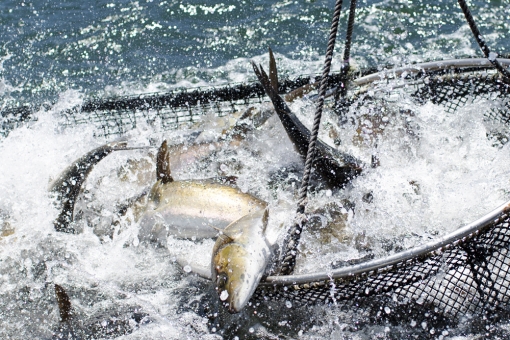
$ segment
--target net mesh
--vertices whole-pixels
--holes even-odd
[[[268,300],[285,300],[303,304],[337,304],[342,308],[359,311],[368,322],[381,321],[394,321],[400,323],[410,318],[414,322],[426,322],[437,327],[455,323],[471,315],[483,315],[485,321],[508,316],[510,293],[510,213],[504,210],[493,222],[461,240],[453,242],[435,251],[380,268],[344,278],[304,283],[273,286],[261,284],[253,296],[252,303],[258,304]],[[96,124],[99,136],[120,135],[135,128],[142,122],[161,129],[174,129],[185,123],[197,121],[206,113],[213,112],[221,116],[245,109],[247,105],[267,101],[259,84],[239,84],[218,88],[179,90],[167,93],[88,101],[78,108],[64,112],[65,125]],[[488,107],[484,114],[486,119],[500,122],[504,128],[490,133],[488,137],[497,139],[500,146],[508,141],[508,134],[504,127],[510,126],[509,86],[494,72],[479,68],[473,69],[466,68],[417,74],[403,78],[418,104],[430,102],[444,106],[448,112],[454,112],[470,101],[482,98],[487,100],[498,99],[502,104],[496,107]],[[31,119],[34,108],[20,107],[1,111],[1,131],[4,135],[27,120]],[[280,84],[280,92],[287,92],[314,81],[307,76],[292,80],[286,80]],[[332,75],[329,86],[335,86],[339,80],[339,75]],[[359,75],[368,74],[374,70],[366,70]]]
[[[407,319],[417,320],[422,319],[435,320],[437,328],[442,323],[455,323],[467,315],[485,315],[488,319],[508,315],[510,294],[509,289],[510,254],[509,213],[505,212],[486,229],[478,231],[458,242],[452,243],[431,253],[347,278],[335,279],[281,287],[261,286],[256,293],[256,299],[261,300],[283,299],[307,304],[324,303],[347,305],[351,308],[369,308],[375,314],[371,317],[381,319],[396,318],[401,322]]]

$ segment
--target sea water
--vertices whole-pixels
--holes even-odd
[[[86,182],[78,207],[84,212],[79,235],[56,233],[52,223],[58,213],[47,190],[49,183],[76,158],[114,138],[98,137],[93,126],[62,127],[61,110],[77,105],[87,97],[145,93],[183,87],[216,85],[254,80],[249,60],[267,64],[266,47],[273,47],[282,77],[318,73],[321,67],[333,2],[312,1],[187,3],[168,1],[38,2],[3,1],[0,14],[4,31],[0,38],[0,96],[3,108],[18,104],[49,104],[34,115],[36,119],[15,129],[0,141],[0,226],[7,231],[0,241],[0,295],[1,335],[6,338],[50,338],[58,324],[59,314],[53,288],[55,283],[66,288],[79,320],[101,323],[138,313],[145,315],[138,329],[124,338],[211,338],[232,337],[237,333],[241,337],[361,338],[376,335],[413,334],[416,325],[370,326],[357,330],[349,325],[350,316],[331,306],[303,310],[284,303],[246,310],[241,316],[228,316],[217,305],[217,297],[210,284],[184,272],[175,262],[182,253],[206,264],[213,240],[180,240],[170,237],[163,248],[139,243],[137,223],[123,223],[111,230],[118,205],[150,186],[153,169],[140,181],[122,176],[130,160],[145,160],[153,166],[152,151],[116,152],[97,165]],[[411,247],[449,232],[473,220],[508,200],[508,146],[494,147],[479,109],[495,104],[481,99],[451,115],[438,105],[418,106],[402,93],[404,99],[397,108],[389,105],[388,112],[403,108],[411,112],[409,125],[388,113],[387,120],[394,120],[374,144],[369,134],[356,135],[355,126],[343,125],[326,111],[321,138],[334,146],[327,129],[335,129],[343,141],[339,147],[369,164],[372,153],[377,155],[381,166],[366,171],[340,192],[321,191],[311,196],[311,207],[318,207],[332,200],[349,206],[347,227],[353,235],[362,235],[379,257],[389,253],[377,240],[397,240],[396,249]],[[356,66],[406,65],[410,62],[480,55],[455,3],[366,1],[360,3],[352,53]],[[172,174],[179,179],[211,177],[218,174],[238,176],[238,187],[267,201],[272,207],[289,206],[289,224],[296,200],[296,189],[302,166],[275,115],[249,135],[243,148],[217,150],[201,163],[178,169]],[[363,256],[364,251],[331,237],[329,244],[320,241],[320,230],[304,232],[298,271],[326,270],[331,263]],[[490,46],[500,53],[508,53],[508,8],[501,3],[478,1],[471,7]],[[214,116],[206,116],[203,124],[186,131],[155,131],[140,129],[126,133],[130,145],[150,145],[152,141],[183,139],[187,133],[220,124]],[[283,168],[296,169],[295,173],[287,172],[290,184],[273,189],[267,184],[273,174]],[[299,102],[291,107],[309,125],[313,103]],[[370,112],[367,112],[365,127],[370,125]],[[341,27],[345,27],[346,13],[342,14]],[[342,49],[340,33],[337,54]],[[494,326],[506,330],[504,323]]]

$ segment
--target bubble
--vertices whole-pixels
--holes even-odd
[[[192,271],[192,268],[188,265],[187,265],[183,267],[184,272],[188,273]]]

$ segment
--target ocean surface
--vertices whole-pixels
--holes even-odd
[[[422,325],[351,325],[352,315],[333,306],[298,309],[284,306],[249,311],[233,317],[208,305],[216,296],[209,284],[182,275],[171,248],[184,252],[207,253],[212,246],[212,240],[200,242],[169,240],[166,249],[139,245],[136,225],[126,227],[113,241],[100,237],[94,218],[111,222],[115,203],[142,190],[144,185],[127,185],[120,175],[130,158],[153,163],[142,151],[110,157],[95,168],[85,187],[85,206],[92,212],[81,235],[54,233],[53,222],[56,212],[47,193],[47,183],[75,159],[106,141],[88,126],[58,130],[59,118],[52,109],[36,113],[37,121],[0,138],[0,223],[3,232],[13,226],[14,234],[0,236],[0,337],[12,339],[51,338],[60,320],[52,283],[66,287],[79,319],[88,324],[139,314],[128,321],[137,328],[122,339],[253,338],[349,339],[419,337],[471,339],[481,336],[459,328],[434,330]],[[72,107],[85,99],[158,92],[171,89],[214,86],[255,81],[250,60],[267,64],[269,46],[275,52],[281,77],[316,74],[321,72],[334,1],[187,1],[19,1],[3,0],[0,4],[0,109],[23,105],[51,104],[56,108]],[[473,220],[510,198],[507,178],[508,148],[498,149],[491,146],[475,106],[464,110],[464,115],[437,117],[438,107],[428,106],[419,109],[415,123],[422,126],[423,143],[412,146],[412,155],[403,162],[399,153],[382,156],[383,164],[389,165],[355,182],[361,191],[344,194],[362,208],[364,192],[373,191],[378,210],[360,217],[352,223],[370,236],[404,232],[411,223],[425,240],[451,230],[439,230],[444,223],[454,228]],[[423,61],[482,56],[456,1],[368,1],[359,1],[350,61],[358,68],[400,66]],[[284,200],[295,203],[287,192],[272,193],[262,185],[281,162],[290,164],[299,160],[274,117],[266,128],[254,134],[250,151],[238,151],[235,161],[229,150],[217,154],[214,160],[225,173],[238,175],[242,190],[253,192],[274,204]],[[501,55],[510,55],[510,7],[506,1],[469,1],[472,13],[491,50]],[[332,70],[339,70],[349,3],[344,3]],[[130,142],[143,145],[152,138],[161,139],[163,132],[130,131]],[[190,172],[175,172],[183,178],[211,175],[214,171],[197,166]],[[328,261],[351,252],[333,246]],[[458,217],[448,207],[464,205],[469,212]],[[408,186],[410,179],[422,184],[420,197]],[[493,326],[508,336],[509,325],[503,322]],[[381,150],[394,151],[391,140],[380,144]],[[387,230],[376,222],[382,218],[395,227]],[[204,122],[215,126],[224,124],[209,116]],[[166,138],[182,138],[181,132],[167,132]],[[321,246],[309,240],[309,254]],[[448,141],[453,126],[459,138]],[[302,267],[311,271],[316,264],[312,261]],[[240,159],[245,172],[235,173]],[[411,211],[432,211],[425,217]],[[435,152],[438,142],[445,146],[442,152]],[[317,197],[318,205],[329,197]],[[458,179],[471,171],[472,177]],[[391,215],[396,206],[404,208]]]
[[[254,79],[249,63],[250,59],[266,54],[268,46],[287,61],[281,65],[281,74],[291,76],[319,72],[326,46],[334,1],[234,1],[230,2],[168,1],[5,1],[0,4],[0,22],[2,26],[0,37],[0,95],[3,103],[13,101],[23,103],[54,101],[62,92],[74,90],[84,95],[104,95],[158,91],[178,86],[223,84]],[[481,55],[457,3],[453,1],[373,1],[359,1],[351,56],[359,66],[401,65],[418,61]],[[504,1],[474,1],[469,4],[481,31],[490,47],[499,54],[510,53],[508,37],[510,9]],[[348,2],[342,14],[336,56],[341,55],[348,10]]]

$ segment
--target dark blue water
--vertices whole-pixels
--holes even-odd
[[[21,1],[3,0],[0,5],[0,22],[2,29],[0,36],[0,94],[5,102],[53,101],[62,91],[72,89],[87,94],[131,93],[160,90],[179,84],[183,86],[225,83],[254,79],[247,59],[265,54],[269,45],[283,58],[288,58],[289,62],[281,63],[282,73],[289,75],[318,72],[325,48],[334,1],[186,1],[56,1]],[[362,66],[373,66],[387,63],[400,64],[424,60],[480,55],[456,1],[368,1],[359,1],[352,54],[355,61]],[[509,52],[510,6],[502,1],[477,1],[471,3],[473,14],[490,46],[500,54]],[[341,52],[347,16],[347,2],[342,15],[340,37],[337,46],[337,57]]]

